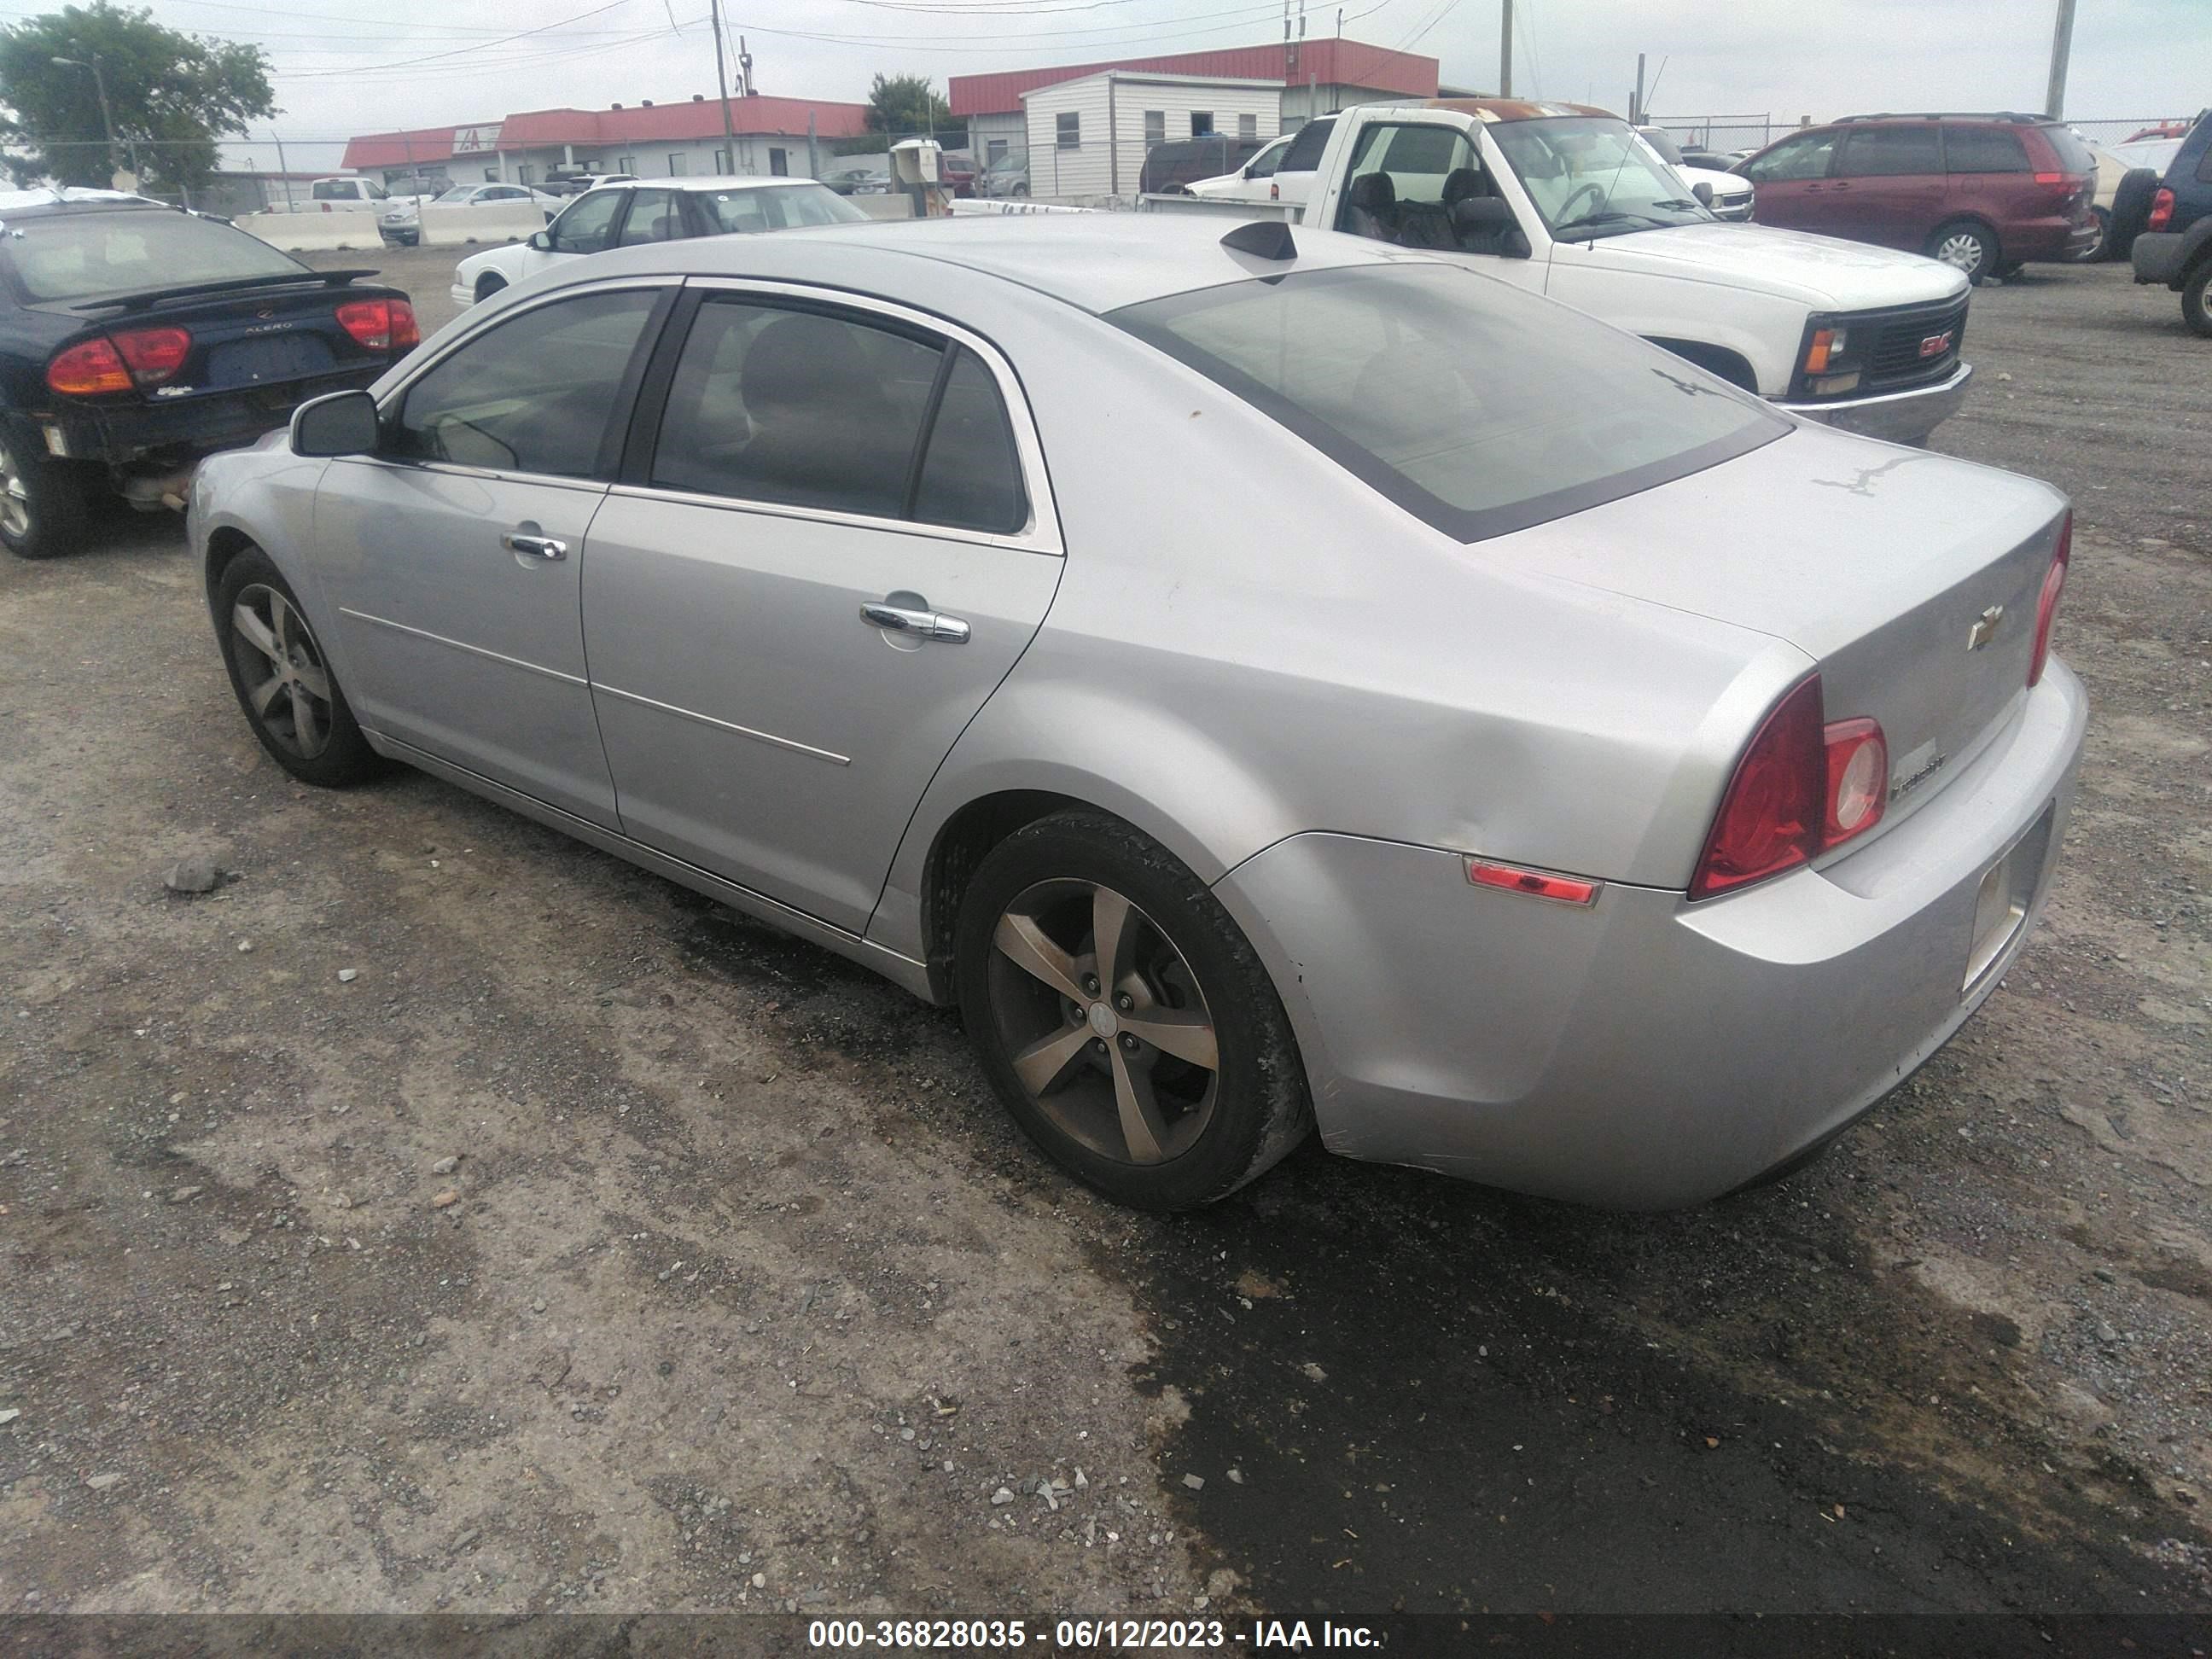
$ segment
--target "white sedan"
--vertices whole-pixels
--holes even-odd
[[[505,289],[568,260],[614,248],[701,237],[866,221],[870,216],[817,180],[782,178],[704,177],[636,180],[600,185],[573,199],[547,228],[525,241],[488,249],[459,262],[450,296],[464,309]]]
[[[549,216],[562,205],[561,198],[520,185],[495,183],[455,186],[430,199],[433,205],[446,206],[530,203],[543,209]],[[411,246],[419,242],[421,198],[393,198],[379,214],[379,233],[385,241]]]

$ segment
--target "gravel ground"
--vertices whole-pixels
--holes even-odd
[[[82,557],[0,569],[0,1610],[696,1610],[737,1607],[870,1612],[2177,1609],[2212,1609],[2204,1494],[2212,1488],[2212,899],[2207,659],[2212,659],[2212,377],[2172,297],[2109,267],[2050,269],[1977,295],[1968,343],[1976,395],[1937,447],[2057,479],[2081,511],[2061,642],[2096,702],[2065,869],[2040,933],[1981,1018],[1826,1158],[1781,1185],[1675,1217],[1602,1216],[1306,1152],[1217,1212],[1173,1220],[1117,1212],[1042,1167],[988,1100],[953,1022],[846,965],[416,774],[340,795],[294,787],[255,748],[228,695],[174,520],[120,517]],[[441,320],[450,255],[399,253],[381,262]],[[163,872],[194,856],[225,872],[212,893],[171,895]]]

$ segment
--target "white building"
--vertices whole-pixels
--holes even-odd
[[[1281,81],[1189,76],[1115,69],[1022,93],[1031,195],[1042,198],[1134,193],[1147,150],[1152,144],[1212,137],[1264,141],[1279,136],[1283,88]]]

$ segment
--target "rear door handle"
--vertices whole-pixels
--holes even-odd
[[[565,558],[568,550],[567,542],[542,535],[517,531],[504,533],[501,538],[502,546],[517,554],[531,556],[548,561],[558,561]]]
[[[863,602],[859,613],[870,624],[888,632],[903,634],[920,639],[955,644],[968,642],[971,632],[967,621],[927,610],[927,600],[915,594],[900,591],[878,602]]]

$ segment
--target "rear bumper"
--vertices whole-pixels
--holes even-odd
[[[2136,238],[2130,251],[2135,281],[2140,284],[2155,283],[2177,288],[2182,284],[2185,236],[2182,234],[2144,232]]]
[[[2057,661],[2001,734],[1921,811],[1860,851],[1729,896],[1691,905],[1680,891],[1611,885],[1586,909],[1472,887],[1456,853],[1336,835],[1297,836],[1248,860],[1216,888],[1268,964],[1296,1026],[1325,1144],[1350,1157],[1421,1166],[1498,1186],[1607,1206],[1661,1210],[1726,1194],[1831,1136],[1890,1092],[1953,1034],[1996,986],[2027,938],[2047,891],[2071,802],[2087,707],[2077,679]],[[1978,927],[1984,878],[2002,871],[2005,926]]]
[[[33,416],[52,455],[64,459],[100,461],[118,468],[155,455],[166,462],[191,459],[251,443],[263,434],[285,425],[299,404],[329,392],[371,386],[389,365],[376,361],[301,381],[147,404],[92,405],[52,410]]]
[[[1905,443],[1918,443],[1961,406],[1973,371],[1971,365],[1963,362],[1943,381],[1898,392],[1824,403],[1783,403],[1779,405],[1795,414],[1863,435]]]

